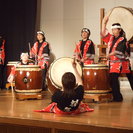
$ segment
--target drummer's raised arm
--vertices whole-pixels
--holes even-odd
[[[77,77],[77,81],[78,85],[83,85],[82,79],[77,69],[75,59],[74,60],[72,64],[76,75],[75,76]]]
[[[101,36],[104,37],[107,35],[108,31],[106,27],[107,23],[109,19],[108,16],[105,16],[102,22],[102,25]]]

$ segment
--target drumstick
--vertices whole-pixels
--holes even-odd
[[[11,81],[11,88],[13,97],[14,97],[14,93],[13,84]]]
[[[29,54],[31,50],[31,47],[30,42],[28,43],[29,47]],[[34,52],[32,52],[36,55],[34,56],[39,56]]]
[[[29,53],[31,50],[31,46],[29,41],[28,45],[29,43]]]
[[[34,52],[35,57],[35,61],[34,61],[36,65],[37,63],[37,59],[38,55]],[[29,53],[30,55],[31,48],[30,41],[29,44]],[[28,59],[32,61],[34,60]]]
[[[30,61],[35,62],[35,61],[31,59],[27,59]]]
[[[75,41],[76,48],[78,48],[79,54],[81,58],[83,58],[81,52],[79,48],[77,46]]]

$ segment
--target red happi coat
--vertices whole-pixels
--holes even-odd
[[[5,57],[5,40],[3,40],[2,45],[0,48],[1,49],[0,54],[0,58],[1,62],[0,60],[0,65],[4,65]]]
[[[81,56],[81,50],[80,49],[82,41],[79,41],[76,45],[76,47],[74,51],[75,56],[77,54],[78,55],[78,59],[81,59],[80,54]],[[86,59],[87,57],[87,52],[90,46],[90,44],[93,42],[91,40],[87,40],[87,41],[84,48],[83,57],[81,58]],[[94,59],[90,59],[88,58],[85,62],[84,60],[84,65],[88,65],[94,63]]]
[[[110,57],[109,66],[110,64],[110,73],[130,73],[130,64],[129,60],[122,60],[115,55],[114,55]],[[114,39],[114,36],[108,33],[108,35],[107,36],[103,38],[103,41],[107,43],[108,45],[108,54],[109,52],[111,47]],[[116,42],[113,47],[111,52],[114,52],[116,49],[119,43],[124,40],[124,37],[120,37]]]
[[[35,42],[30,52],[32,53],[30,54],[41,56],[44,54],[43,51],[43,49],[49,44],[47,42],[43,42],[42,46],[40,48],[38,53],[38,42]],[[38,59],[38,64],[41,68],[42,69],[46,68],[45,67],[45,63],[48,67],[48,61],[43,58],[42,59]]]

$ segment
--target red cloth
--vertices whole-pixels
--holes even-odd
[[[0,48],[2,51],[0,51],[0,60],[1,58],[0,64],[4,65],[5,57],[5,40],[3,40],[2,45]]]
[[[37,55],[40,56],[40,58],[43,54],[43,51],[44,47],[45,47],[49,44],[47,42],[43,42],[43,43],[40,49],[39,48],[39,53],[38,50],[38,42],[35,42],[35,43],[32,48],[30,52],[31,56],[33,53],[33,55]],[[48,61],[43,58],[38,60],[38,65],[42,68],[40,69],[45,69],[45,63],[48,67]],[[37,53],[38,53],[39,54],[37,54]]]
[[[86,59],[87,57],[87,50],[89,49],[91,42],[92,41],[88,40],[87,41],[85,45],[83,55],[83,59]],[[76,44],[76,47],[74,51],[74,54],[79,54],[77,55],[81,54],[81,50],[80,49],[82,41],[78,41],[80,42]],[[88,59],[84,62],[84,66],[85,65],[93,64],[94,62],[94,60],[92,59]],[[80,59],[82,58],[78,56],[78,59]]]
[[[79,114],[85,112],[90,112],[94,111],[94,109],[90,109],[88,105],[84,103],[81,102],[78,108],[79,109],[77,109],[74,111],[68,112],[64,112],[57,107],[57,103],[54,102],[52,103],[45,108],[41,110],[36,110],[33,112],[45,112],[59,114]]]
[[[113,73],[130,73],[130,63],[127,59],[127,62],[126,60],[124,61],[120,61],[120,60],[117,56],[113,55],[115,56],[111,56],[110,59],[110,71],[108,72]],[[114,36],[109,33],[108,32],[107,37],[106,35],[103,39],[104,42],[108,44],[108,54],[109,52],[113,42]],[[116,48],[120,42],[124,39],[124,37],[120,37],[116,42],[114,46],[113,47],[112,51],[113,53],[116,49]],[[126,43],[125,45],[127,45]],[[122,67],[122,71],[121,69]]]

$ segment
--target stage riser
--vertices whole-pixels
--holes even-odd
[[[1,123],[0,126],[0,133],[108,133],[106,132],[111,133],[131,133],[133,132],[132,130],[124,129],[112,129],[114,128],[109,129],[105,127],[106,128],[102,127],[100,129],[100,127],[98,128],[94,127],[96,128],[91,128],[88,130],[92,130],[90,132],[88,131],[89,132],[85,131],[86,132],[82,131],[76,131],[76,128],[75,131],[71,130],[61,129],[57,129],[54,127],[50,128],[30,126],[19,125],[9,124],[5,124]],[[82,127],[81,130],[83,130]],[[67,128],[67,125],[66,126]]]
[[[2,124],[0,126],[0,133],[90,133],[88,132],[73,131],[69,130],[68,131],[66,130],[62,130],[53,128],[35,127],[26,126],[16,125]]]

